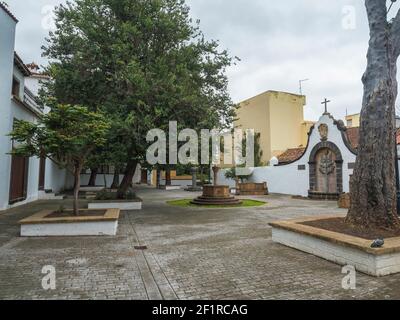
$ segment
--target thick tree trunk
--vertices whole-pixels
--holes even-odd
[[[91,171],[90,177],[89,179],[88,186],[92,186],[92,187],[96,186],[96,180],[98,172],[98,168],[92,168],[90,169]]]
[[[120,172],[119,168],[116,167],[115,170],[113,180],[111,187],[111,189],[117,189],[119,187],[120,183]]]
[[[165,176],[166,182],[166,186],[170,186],[172,185],[171,176],[171,170],[169,166],[167,166],[165,174],[166,174],[166,178]]]
[[[136,160],[130,160],[127,165],[124,175],[123,179],[119,187],[118,194],[117,194],[119,199],[123,199],[127,191],[132,185],[132,181],[134,177],[138,163]]]
[[[74,192],[73,207],[73,211],[75,216],[79,216],[79,194],[81,179],[80,180],[81,174],[82,166],[78,164],[76,164],[74,170]]]
[[[360,137],[356,165],[351,182],[351,206],[346,220],[349,224],[366,229],[371,228],[396,229],[400,227],[396,203],[396,186],[395,163],[396,156],[395,121],[395,102],[397,95],[396,66],[397,57],[394,52],[387,21],[385,0],[367,0],[366,3],[371,30],[369,47],[367,59],[367,69],[363,77],[364,91],[363,105],[361,114]]]

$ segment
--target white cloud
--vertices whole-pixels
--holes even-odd
[[[233,100],[237,102],[267,90],[279,90],[299,93],[299,79],[310,78],[310,81],[303,84],[308,103],[306,110],[306,118],[316,120],[324,109],[320,102],[326,97],[332,100],[330,111],[336,118],[343,118],[346,112],[353,113],[360,111],[362,95],[361,77],[366,65],[366,54],[368,42],[368,25],[363,1],[355,0],[340,0],[334,1],[322,0],[281,1],[267,0],[188,0],[193,18],[201,20],[201,27],[208,38],[220,40],[221,48],[228,49],[232,55],[240,57],[242,61],[229,69],[230,89]],[[8,0],[11,9],[20,20],[17,31],[17,49],[25,61],[29,62],[33,60],[45,64],[40,48],[48,31],[41,26],[45,15],[41,12],[45,6],[58,4],[66,1],[58,0]],[[343,19],[348,17],[343,9],[346,6],[354,6],[356,29],[346,30],[343,26]],[[391,11],[392,16],[399,9],[400,4],[396,4]]]

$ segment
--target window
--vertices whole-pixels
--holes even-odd
[[[12,89],[12,95],[18,97],[20,96],[19,91],[20,93],[20,82],[15,78],[13,78]]]
[[[352,127],[353,125],[353,120],[351,119],[349,120],[347,120],[347,127]]]

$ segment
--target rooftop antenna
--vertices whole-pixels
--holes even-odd
[[[391,0],[391,3],[388,9],[387,13],[389,13],[394,3],[398,1],[396,0]]]
[[[299,80],[299,89],[300,95],[304,95],[303,94],[302,86],[303,82],[309,81],[311,79],[301,79],[303,80]]]

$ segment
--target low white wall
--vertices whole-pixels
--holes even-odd
[[[118,224],[118,220],[113,221],[104,221],[73,223],[28,224],[21,225],[21,232],[20,230],[21,237],[35,237],[58,236],[114,236],[117,234]]]
[[[97,174],[96,179],[96,186],[105,186],[105,183],[107,188],[111,187],[114,178],[114,174],[105,174],[107,175],[101,174]],[[141,182],[141,170],[139,166],[138,166],[133,179],[133,184],[136,184]],[[90,178],[90,173],[88,174],[82,174],[81,177],[81,186],[85,186],[88,185]],[[120,176],[120,182],[121,182],[124,176],[122,173]]]
[[[249,179],[250,182],[262,183],[267,182],[270,193],[277,193],[290,195],[307,196],[310,188],[310,182],[309,163],[312,149],[321,142],[321,137],[318,129],[321,124],[328,124],[328,142],[334,143],[340,150],[343,161],[343,192],[349,192],[349,186],[350,176],[353,172],[353,169],[349,169],[349,164],[356,162],[356,156],[348,148],[343,140],[342,133],[338,128],[333,118],[329,115],[323,115],[315,126],[309,140],[309,144],[303,156],[298,160],[290,164],[281,166],[271,166],[255,168],[253,174]],[[234,180],[224,178],[226,170],[221,170],[219,174],[219,184],[235,186]],[[299,168],[305,169],[304,171]]]
[[[48,159],[46,159],[45,183],[45,190],[52,190],[53,193],[58,193],[64,190],[69,189],[73,187],[72,175],[68,171],[64,169],[60,169],[55,163]],[[71,176],[69,180],[68,176]]]
[[[172,186],[176,186],[187,187],[192,185],[192,180],[173,180],[173,178],[171,182]],[[165,186],[166,184],[166,180],[164,179],[163,178],[160,182],[161,186]]]

